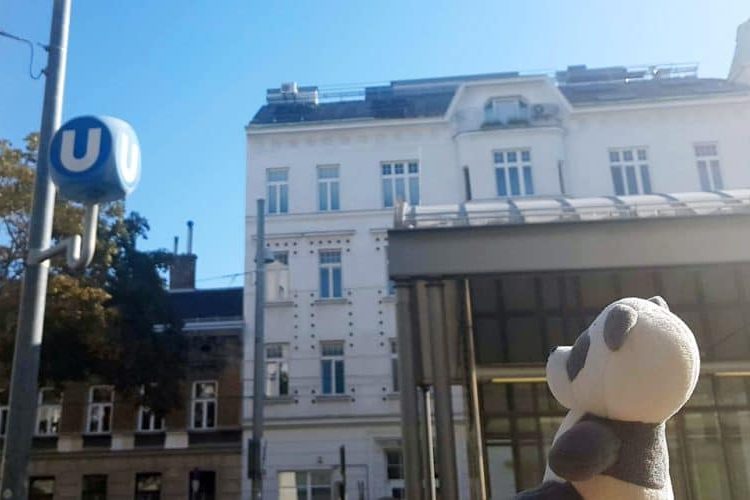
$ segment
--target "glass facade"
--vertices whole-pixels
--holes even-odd
[[[478,364],[498,366],[536,365],[543,368],[548,350],[554,345],[570,345],[606,305],[624,296],[649,297],[663,295],[672,310],[688,324],[696,335],[704,364],[723,361],[750,361],[750,264],[675,267],[641,270],[615,270],[554,273],[518,274],[470,279]],[[671,475],[676,499],[750,499],[750,371],[719,371],[702,375],[693,398],[667,425]],[[542,480],[549,446],[566,412],[551,395],[545,382],[484,383],[479,389],[487,471],[493,499],[505,498],[517,491],[537,485]]]

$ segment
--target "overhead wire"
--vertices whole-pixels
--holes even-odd
[[[29,75],[32,79],[37,80],[45,73],[46,69],[40,70],[38,74],[34,75],[33,69],[34,61],[34,56],[35,52],[34,47],[35,43],[28,39],[12,34],[0,29],[0,35],[5,37],[28,45],[30,51],[29,70]],[[38,42],[35,44],[42,48],[46,51],[48,51],[48,46],[45,45]]]

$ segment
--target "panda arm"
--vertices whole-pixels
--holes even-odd
[[[594,421],[584,421],[575,424],[567,431],[558,437],[551,449],[549,455],[549,468],[559,476],[569,481],[583,481],[603,472],[609,468],[617,462],[621,443],[620,439],[604,424]]]

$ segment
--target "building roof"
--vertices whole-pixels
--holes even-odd
[[[179,317],[185,321],[192,321],[201,320],[208,321],[241,319],[243,315],[243,287],[238,287],[231,288],[173,291],[169,294],[171,303]]]
[[[318,87],[300,87],[316,95],[312,100],[291,94],[287,97],[277,89],[268,89],[269,102],[260,108],[249,125],[261,125],[315,123],[348,120],[406,119],[440,117],[445,114],[459,86],[463,83],[490,80],[552,76],[564,96],[574,107],[601,104],[623,103],[718,96],[750,92],[750,87],[724,79],[697,77],[697,67],[669,65],[644,68],[629,68],[617,66],[604,68],[590,68],[582,65],[569,67],[552,75],[536,74],[523,75],[516,72],[496,73],[394,81],[386,85],[373,86],[358,90],[321,92],[321,102],[318,102]]]
[[[693,98],[740,93],[747,93],[750,89],[746,86],[722,79],[708,78],[683,77],[677,78],[606,82],[597,82],[566,85],[560,85],[559,89],[573,106],[634,101],[650,101],[683,98]]]

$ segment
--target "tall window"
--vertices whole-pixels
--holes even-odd
[[[511,196],[534,195],[534,188],[531,161],[530,149],[519,149],[517,150],[494,151],[493,155],[495,170],[496,185],[498,196],[504,197]]]
[[[58,433],[62,409],[62,393],[56,389],[50,388],[44,388],[39,391],[38,399],[37,422],[36,431],[37,435],[54,435]]]
[[[321,363],[321,371],[322,393],[325,395],[340,395],[345,393],[344,353],[344,342],[338,341],[321,343],[321,352],[322,356]]]
[[[321,250],[319,253],[319,264],[320,298],[326,299],[333,298],[340,298],[343,296],[342,283],[342,275],[341,254],[341,250]]]
[[[267,183],[267,199],[268,207],[267,209],[269,214],[275,214],[288,213],[289,194],[288,177],[288,169],[283,168],[266,169]]]
[[[392,390],[394,393],[400,390],[399,380],[398,359],[397,339],[390,339],[390,352],[391,374],[391,378]]]
[[[339,190],[339,166],[318,166],[317,172],[318,178],[318,199],[320,211],[334,211],[340,209]]]
[[[52,475],[47,477],[29,477],[29,485],[28,500],[53,500],[55,489],[55,479]]]
[[[698,173],[702,191],[709,191],[720,190],[724,188],[723,180],[720,167],[720,163],[718,155],[718,148],[716,143],[707,143],[703,144],[698,144],[694,145]]]
[[[109,433],[111,430],[111,425],[114,397],[114,389],[110,386],[92,386],[89,391],[88,414],[88,419],[87,432],[92,433]]]
[[[332,498],[333,491],[332,484],[332,474],[330,470],[318,470],[314,471],[287,471],[278,473],[279,491],[279,498],[283,499],[292,498],[298,500],[319,500]]]
[[[390,480],[399,480],[404,479],[403,462],[403,457],[401,449],[387,449],[385,451],[387,467],[387,478]]]
[[[82,483],[81,500],[107,500],[107,475],[98,474],[96,475],[84,475],[82,479]]]
[[[270,397],[277,397],[289,395],[289,379],[288,356],[288,344],[270,344],[266,346],[266,395]]]
[[[146,406],[140,406],[138,414],[138,432],[158,432],[164,430],[164,418],[158,415]]]
[[[201,381],[193,383],[192,404],[192,425],[193,429],[212,429],[216,427],[217,393],[217,382],[213,381]]]
[[[162,485],[162,477],[160,473],[136,473],[135,490],[135,500],[160,500]]]
[[[622,149],[610,149],[609,154],[610,166],[614,189],[616,195],[651,194],[652,190],[647,151],[645,148],[626,148]]]
[[[381,163],[381,170],[384,207],[388,208],[394,206],[397,201],[405,201],[412,205],[419,205],[420,201],[419,176],[419,166],[418,162],[407,162]]]

